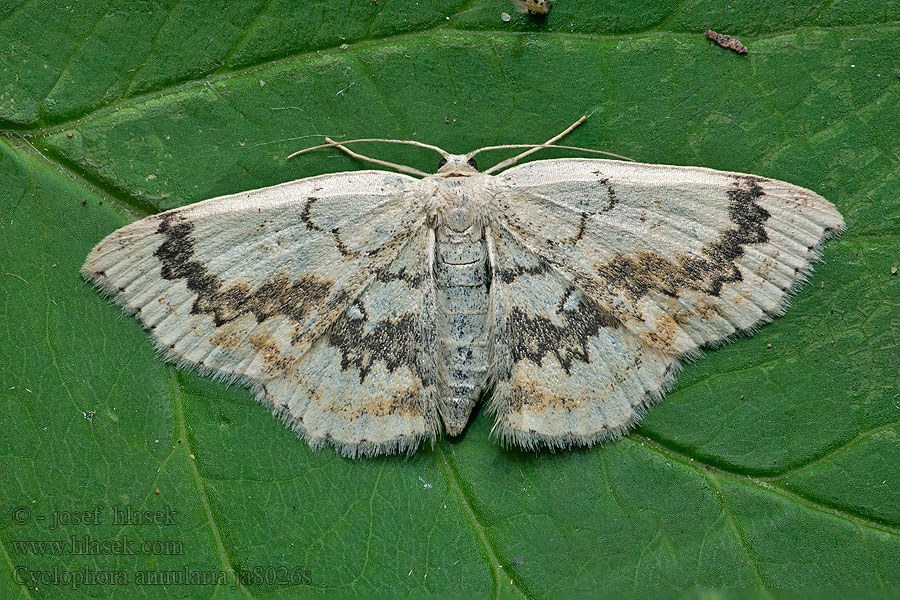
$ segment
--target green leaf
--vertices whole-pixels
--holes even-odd
[[[900,131],[897,127],[900,9],[896,3],[848,0],[815,4],[758,0],[731,5],[705,1],[605,2],[558,0],[546,20],[518,14],[507,3],[398,1],[179,3],[172,0],[69,3],[27,0],[0,6],[0,213],[0,569],[0,598],[284,598],[315,594],[558,597],[601,595],[717,597],[714,588],[754,597],[813,597],[824,588],[851,589],[854,597],[886,597],[900,589],[900,317],[900,264]],[[754,173],[812,188],[836,204],[849,224],[784,317],[686,367],[675,388],[629,437],[597,449],[531,454],[501,449],[490,437],[491,418],[480,413],[463,437],[407,456],[349,461],[328,450],[312,452],[246,392],[163,364],[143,329],[81,280],[78,270],[91,247],[113,230],[146,214],[220,195],[323,173],[360,168],[360,163],[328,150],[285,162],[286,154],[330,136],[416,138],[460,152],[488,144],[542,142],[588,111],[596,111],[566,142],[616,152],[641,161],[703,166]],[[74,540],[137,545],[135,553],[58,551],[26,542]],[[412,148],[379,147],[368,152],[432,172],[436,157]],[[710,43],[702,34],[707,27],[739,37],[751,50],[743,57]],[[168,514],[171,523],[115,524],[114,510]],[[248,572],[241,585],[215,584],[220,572]],[[152,576],[171,578],[166,586],[145,583]]]

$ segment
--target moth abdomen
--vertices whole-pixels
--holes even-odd
[[[487,333],[487,317],[489,304],[485,241],[440,230],[435,263],[436,298],[439,315],[439,360],[446,376],[440,390],[440,412],[448,435],[457,435],[463,430],[487,378],[488,364]]]

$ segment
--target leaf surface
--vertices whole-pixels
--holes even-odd
[[[505,3],[405,1],[302,3],[252,1],[209,8],[171,1],[65,3],[27,0],[0,6],[0,37],[12,51],[0,53],[0,427],[0,565],[0,598],[286,598],[330,592],[336,595],[551,597],[621,594],[698,597],[711,587],[770,597],[794,597],[800,588],[844,586],[884,595],[900,586],[900,350],[900,277],[890,273],[900,262],[900,157],[897,5],[853,0],[814,4],[758,0],[727,8],[716,2],[556,2],[546,21],[519,14]],[[490,437],[490,416],[479,413],[463,437],[408,456],[349,461],[328,450],[313,453],[243,390],[175,369],[157,359],[145,331],[81,280],[78,270],[89,250],[109,232],[144,215],[216,196],[362,165],[330,150],[284,162],[285,155],[330,136],[417,139],[459,152],[491,144],[542,142],[590,110],[594,114],[566,143],[616,152],[644,162],[696,165],[773,177],[813,189],[838,205],[848,224],[784,317],[686,367],[675,388],[631,436],[601,448],[535,455],[501,449]],[[133,540],[139,551],[76,554],[23,541]],[[365,152],[433,172],[437,157],[417,149],[375,145]],[[706,28],[736,36],[751,49],[744,58],[713,44],[702,35]],[[172,523],[115,524],[115,510],[169,513]],[[206,581],[158,586],[137,581],[164,573],[208,573]],[[40,578],[56,572],[129,579],[76,584]],[[240,585],[213,579],[236,570],[246,574]],[[84,517],[99,506],[99,521]]]

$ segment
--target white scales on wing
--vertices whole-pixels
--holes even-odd
[[[697,357],[701,348],[752,330],[779,315],[820,254],[822,241],[844,229],[843,219],[833,205],[813,192],[787,183],[740,173],[599,159],[543,160],[507,168],[535,150],[548,147],[583,121],[584,117],[561,134],[483,172],[477,171],[473,155],[453,155],[425,143],[398,141],[439,151],[443,157],[436,174],[361,156],[342,144],[328,142],[349,154],[402,172],[366,171],[328,174],[209,200],[145,218],[110,234],[89,255],[82,273],[149,328],[164,357],[180,365],[244,384],[315,448],[330,444],[347,457],[413,450],[442,431],[459,435],[482,394],[493,388],[488,409],[496,418],[494,430],[502,442],[525,448],[589,445],[622,435],[671,384],[682,360]]]

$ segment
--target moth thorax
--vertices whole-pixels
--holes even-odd
[[[465,232],[473,227],[475,224],[474,214],[469,207],[454,207],[447,211],[445,222],[446,227],[456,232]]]
[[[483,239],[484,235],[484,229],[479,221],[469,216],[464,219],[462,218],[455,222],[451,220],[452,211],[446,215],[444,220],[442,226],[437,229],[437,241],[445,243],[460,244],[471,243]]]

